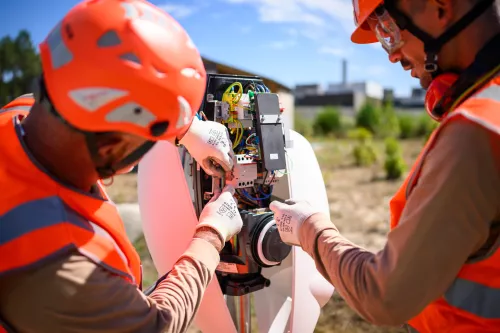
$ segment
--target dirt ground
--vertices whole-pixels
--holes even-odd
[[[388,230],[388,221],[389,215],[388,204],[391,197],[399,187],[402,181],[385,181],[382,167],[383,163],[383,143],[376,143],[380,158],[376,166],[365,168],[354,168],[351,153],[353,143],[348,141],[322,141],[314,144],[327,189],[330,206],[332,220],[344,235],[352,241],[372,251],[379,251],[385,243],[385,236]],[[405,332],[405,330],[376,327],[366,322],[350,309],[339,295],[335,294],[322,311],[315,333],[388,333]],[[136,202],[136,177],[132,174],[117,177],[109,189],[110,196],[118,202]],[[402,141],[401,145],[404,158],[409,168],[416,157],[423,144],[421,140],[415,141]],[[145,260],[145,268],[150,271],[154,270],[143,241],[139,241],[137,245]],[[193,327],[188,333],[199,332]]]

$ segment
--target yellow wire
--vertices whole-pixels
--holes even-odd
[[[235,121],[239,126],[240,127],[236,129],[237,131],[236,138],[233,144],[233,149],[237,147],[240,143],[242,139],[244,131],[244,129],[242,123],[238,119],[234,119],[234,123]]]
[[[229,122],[233,122],[234,118],[234,110],[237,105],[239,102],[243,94],[243,88],[241,83],[239,82],[234,82],[227,88],[223,95],[222,100],[224,102],[228,103],[230,108],[228,109],[231,113],[231,115],[228,121]],[[230,91],[235,87],[238,87],[238,92],[235,93]]]
[[[228,103],[229,107],[230,117],[225,123],[237,123],[240,127],[233,129],[232,133],[236,130],[236,136],[235,140],[233,144],[233,149],[235,149],[240,143],[243,137],[244,129],[242,123],[237,118],[237,114],[235,118],[235,108],[239,102],[243,94],[243,85],[239,82],[233,82],[225,91],[222,97],[222,101]],[[232,91],[234,87],[238,87],[238,92],[234,93]]]

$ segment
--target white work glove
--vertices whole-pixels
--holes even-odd
[[[273,212],[280,236],[283,242],[292,245],[300,246],[299,235],[300,228],[307,219],[313,215],[321,212],[314,208],[306,201],[296,201],[293,199],[288,199],[284,203],[277,201],[272,202],[269,207]]]
[[[207,204],[204,208],[200,216],[197,228],[204,227],[209,227],[218,233],[221,238],[225,242],[235,235],[240,232],[243,224],[241,217],[237,208],[237,201],[233,196],[235,191],[233,187],[228,185],[223,189],[221,193],[215,193],[211,200]]]
[[[191,155],[201,166],[208,175],[222,177],[226,172],[230,172],[233,167],[233,160],[234,154],[231,142],[227,128],[222,124],[212,121],[203,121],[195,117],[189,129],[179,142],[188,150]],[[221,166],[222,168],[218,167],[214,162]]]

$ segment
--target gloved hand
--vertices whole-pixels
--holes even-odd
[[[234,154],[231,142],[227,128],[222,124],[212,121],[203,121],[195,117],[190,127],[183,137],[178,141],[187,149],[191,155],[201,166],[208,175],[222,177],[227,172],[232,170],[234,161],[233,160]],[[220,165],[222,168],[216,166],[214,162]]]
[[[280,236],[283,242],[292,245],[300,246],[299,233],[301,227],[306,220],[313,215],[321,212],[314,208],[306,201],[296,201],[293,199],[288,199],[284,203],[277,201],[272,202],[269,207],[273,212]]]
[[[205,207],[200,215],[199,222],[197,229],[201,227],[209,227],[216,231],[224,242],[228,241],[231,237],[240,232],[243,224],[241,217],[237,208],[237,201],[233,196],[235,191],[233,187],[228,185],[223,189],[221,193],[216,193]]]

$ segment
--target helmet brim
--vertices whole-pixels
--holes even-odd
[[[356,30],[352,33],[351,37],[351,41],[356,44],[369,44],[379,42],[374,32],[370,29],[369,25],[366,22],[356,28]]]

